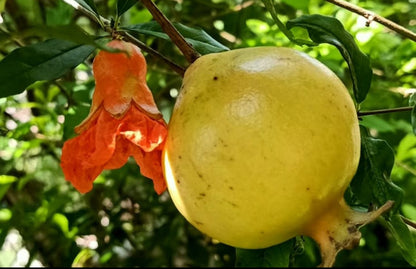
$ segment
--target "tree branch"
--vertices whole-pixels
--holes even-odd
[[[408,225],[413,228],[416,229],[416,223],[411,220],[406,218],[403,216],[401,216],[402,220]]]
[[[364,116],[380,114],[390,113],[395,112],[410,111],[414,108],[411,106],[407,106],[409,107],[401,107],[389,109],[383,109],[368,111],[362,112],[358,111],[357,114],[359,117]]]
[[[151,0],[140,0],[145,7],[149,10],[153,17],[160,25],[163,30],[170,38],[174,44],[178,47],[185,57],[189,63],[194,62],[201,55],[189,44],[188,44],[184,38],[173,25]]]
[[[400,34],[416,42],[416,33],[413,32],[400,25],[397,24],[391,21],[372,12],[345,1],[341,0],[324,0],[326,1],[346,9],[350,11],[360,15],[366,18],[367,20],[367,26],[373,21],[375,21]]]

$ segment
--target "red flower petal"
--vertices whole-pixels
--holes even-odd
[[[156,150],[146,153],[137,151],[133,152],[133,156],[136,162],[140,167],[140,171],[143,176],[153,179],[154,188],[157,193],[160,194],[165,191],[167,187],[166,182],[163,176],[161,161],[162,150]]]
[[[130,142],[121,136],[118,136],[116,140],[116,148],[110,160],[105,164],[104,169],[108,169],[109,170],[121,168],[128,160],[129,157],[132,156],[132,152],[133,152],[130,146]]]
[[[161,115],[153,99],[152,93],[147,86],[146,81],[147,64],[139,48],[130,43],[119,40],[113,40],[106,45],[126,52],[112,53],[104,51],[100,51],[93,61],[93,70],[96,81],[96,89],[94,93],[93,100],[92,110],[95,110],[102,102],[107,111],[114,115],[120,115],[124,114],[131,104],[132,99],[146,112],[152,117],[161,119]]]
[[[97,129],[95,125],[93,127],[84,132],[80,136],[67,140],[64,144],[62,151],[61,166],[66,179],[71,182],[76,189],[82,193],[86,193],[92,189],[93,182],[98,175],[102,172],[105,162],[95,166],[90,162],[92,153],[96,152],[96,145],[95,140],[97,133]],[[112,153],[106,157],[110,160]]]
[[[99,115],[93,126],[91,125],[87,132],[92,129],[95,131],[93,139],[91,143],[95,144],[94,151],[90,152],[88,156],[82,161],[83,167],[87,167],[100,166],[105,165],[113,155],[116,148],[116,138],[118,129],[121,121],[113,117],[106,111],[100,106],[99,110]],[[83,133],[79,136],[81,137],[85,134]]]
[[[69,181],[82,193],[90,191],[94,180],[104,169],[117,169],[124,165],[130,156],[133,156],[139,166],[143,175],[153,180],[155,189],[158,194],[162,193],[167,187],[162,173],[161,160],[161,152],[167,133],[167,126],[153,99],[152,93],[148,88],[146,82],[146,62],[139,48],[129,43],[113,39],[107,46],[123,50],[123,53],[112,53],[100,51],[94,60],[93,69],[96,82],[92,105],[88,117],[75,129],[80,135],[65,142],[62,152],[61,164],[65,177]]]
[[[145,152],[138,147],[137,146],[121,136],[117,137],[117,146],[113,156],[109,162],[105,165],[104,169],[117,169],[124,165],[127,161],[129,156],[133,156],[137,164],[139,165],[141,174],[146,177],[152,179],[154,184],[154,190],[159,194],[165,191],[167,187],[163,174],[161,166],[161,150],[155,150],[151,152]]]
[[[149,152],[160,146],[165,139],[167,135],[167,128],[166,124],[162,119],[157,121],[150,118],[140,110],[136,108],[137,107],[133,105],[122,121],[119,131],[122,135],[133,143],[142,148],[145,152]]]

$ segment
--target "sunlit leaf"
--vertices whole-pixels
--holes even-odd
[[[17,181],[17,178],[13,176],[5,175],[0,175],[0,201],[6,193],[9,188],[13,182]]]
[[[11,218],[13,214],[13,213],[10,209],[6,208],[2,208],[1,210],[0,208],[0,223],[3,222],[9,221]]]
[[[292,20],[288,21],[286,25],[288,29],[295,27],[307,28],[310,38],[317,43],[328,43],[336,46],[348,64],[353,84],[353,90],[355,99],[357,103],[361,103],[365,99],[370,88],[373,73],[371,67],[369,58],[361,52],[354,40],[353,36],[345,30],[341,22],[337,18],[315,14],[313,15],[304,15]]]
[[[4,11],[5,8],[6,0],[0,0],[0,13]]]
[[[86,248],[84,248],[78,253],[73,262],[71,266],[72,267],[85,267],[85,265],[88,265],[89,260],[93,258],[96,253],[96,251]]]
[[[64,215],[59,213],[55,213],[52,218],[52,221],[60,228],[64,235],[68,237],[69,231],[69,223],[67,217]]]

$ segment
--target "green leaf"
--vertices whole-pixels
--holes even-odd
[[[85,248],[81,250],[74,259],[72,263],[71,267],[85,267],[89,260],[96,255],[96,251],[93,250],[88,248]]]
[[[108,42],[109,38],[103,38],[99,40],[85,32],[82,28],[74,24],[68,25],[45,26],[37,27],[33,27],[25,31],[22,35],[23,37],[32,36],[40,36],[49,39],[57,39],[69,41],[74,43],[94,46],[97,48],[110,52],[120,52],[120,50],[108,47],[103,43]]]
[[[309,4],[310,0],[299,0],[295,1],[291,0],[283,0],[281,1],[290,6],[291,6],[296,9],[307,10],[307,9],[309,6]]]
[[[66,140],[76,136],[77,135],[74,130],[75,127],[81,123],[83,119],[87,117],[89,113],[90,108],[91,107],[80,104],[81,105],[71,107],[71,108],[65,116],[65,121],[63,127],[63,140]]]
[[[32,45],[16,49],[0,61],[0,92],[0,98],[21,93],[26,89],[26,87],[37,81],[46,80],[53,80],[59,78],[71,69],[75,67],[82,62],[94,51],[95,47],[88,45],[80,45],[72,42],[56,39],[51,39]]]
[[[412,106],[413,106],[413,108],[411,112],[411,122],[413,133],[414,134],[416,135],[416,94],[414,93],[410,96],[409,101],[409,105]]]
[[[40,36],[49,39],[59,39],[68,41],[73,42],[79,44],[95,46],[97,48],[110,52],[119,52],[122,50],[111,48],[105,45],[108,41],[109,37],[97,39],[93,36],[90,35],[77,25],[73,24],[68,25],[60,25],[48,26],[44,25],[40,27],[33,27],[23,32],[20,36],[25,37],[36,36]]]
[[[292,20],[288,21],[286,25],[288,29],[295,27],[302,27],[307,29],[310,37],[315,43],[328,43],[336,46],[348,64],[353,84],[353,90],[355,99],[357,103],[361,103],[366,97],[370,87],[373,73],[371,67],[369,58],[365,54],[360,51],[351,34],[346,31],[340,21],[333,17],[315,14],[313,15],[304,15]]]
[[[5,8],[6,0],[0,0],[0,13],[4,11]]]
[[[184,36],[185,40],[191,44],[199,53],[204,54],[219,52],[229,50],[228,48],[217,41],[201,29],[197,29],[189,27],[179,23],[174,23],[174,25],[179,32]],[[171,41],[169,37],[162,29],[159,24],[155,21],[137,24],[126,27],[122,27],[122,29],[127,31],[134,35],[135,34],[141,34],[148,35]]]
[[[387,142],[383,140],[370,137],[366,128],[360,125],[361,137],[361,156],[357,172],[350,184],[350,189],[354,195],[357,202],[365,204],[366,206],[370,205],[380,206],[389,200],[395,201],[394,210],[395,212],[399,208],[403,198],[404,193],[402,189],[397,186],[390,180],[390,176],[394,163],[394,152]]]
[[[287,28],[279,18],[278,14],[274,5],[274,1],[272,0],[262,0],[262,1],[266,8],[269,12],[274,21],[278,27],[280,31],[282,31],[287,38],[294,43],[301,46],[304,45],[312,46],[316,46],[317,44],[308,40],[301,39],[295,38],[295,37],[291,31]]]
[[[62,25],[48,26],[44,25],[40,27],[34,27],[29,29],[23,33],[23,36],[38,36],[45,37],[49,39],[53,38],[63,40],[70,41],[79,44],[91,45],[95,46],[99,48],[105,48],[105,46],[95,42],[95,37],[88,34],[79,26],[74,24],[68,25]]]
[[[407,226],[404,222],[400,215],[396,214],[388,219],[386,224],[389,230],[392,234],[395,239],[401,250],[402,255],[409,264],[414,267],[416,266],[416,249],[412,234]]]
[[[3,223],[8,221],[12,218],[13,214],[12,210],[11,210],[7,208],[3,208],[1,209],[0,210],[0,223],[3,222]]]
[[[118,0],[117,3],[117,7],[116,5],[117,11],[117,15],[120,16],[128,10],[138,2],[137,0]]]
[[[96,6],[93,0],[75,0],[77,3],[87,10],[93,15],[100,21],[100,16]]]
[[[1,201],[3,197],[6,193],[9,188],[13,182],[17,181],[17,178],[13,176],[4,175],[0,175],[0,199]]]
[[[416,94],[414,93],[413,92],[409,98],[409,105],[411,106],[415,106],[416,104]]]
[[[290,240],[274,246],[268,248],[251,250],[245,249],[236,248],[236,267],[251,267],[255,268],[264,267],[289,267],[289,262],[290,254],[294,245],[294,239],[290,239]]]
[[[411,122],[413,133],[414,134],[416,135],[416,106],[413,106],[411,113]]]

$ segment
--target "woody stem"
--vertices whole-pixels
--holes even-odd
[[[372,115],[389,113],[396,112],[409,111],[413,109],[412,105],[407,107],[401,107],[389,109],[383,109],[368,111],[364,111],[362,112],[358,111],[357,114],[359,117],[364,116]]]
[[[374,13],[357,6],[346,1],[340,0],[324,0],[326,1],[348,10],[364,17],[368,20],[368,26],[371,21],[375,21],[402,35],[414,41],[416,41],[416,33],[413,32],[407,29],[402,26],[397,24],[392,21],[389,20]]]
[[[146,7],[153,17],[160,25],[163,30],[170,38],[174,44],[178,47],[185,57],[188,62],[191,63],[195,61],[200,55],[184,38],[173,25],[169,20],[159,9],[153,2],[152,0],[141,0],[142,4]]]

